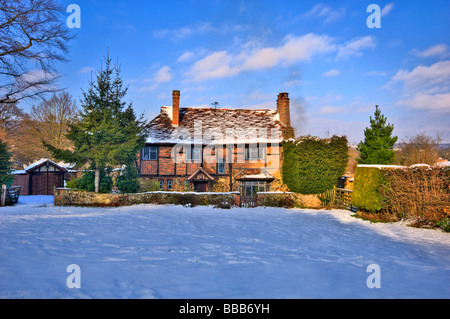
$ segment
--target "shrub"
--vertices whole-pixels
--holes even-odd
[[[79,181],[78,185],[78,189],[85,190],[89,192],[95,192],[95,173],[91,165],[91,170],[85,171]],[[112,169],[108,168],[104,168],[100,170],[100,178],[99,193],[110,193],[112,189],[113,181],[110,175]]]
[[[450,209],[450,169],[416,167],[418,168],[414,168],[391,170],[383,170],[383,176],[385,183],[379,187],[379,192],[385,199],[387,209],[393,214],[401,218],[412,220],[417,224],[435,226],[442,221],[446,219],[447,215],[446,210]]]
[[[262,200],[261,199],[260,205],[270,207],[274,207],[293,208],[295,205],[295,201],[290,194],[281,194],[279,195],[265,195]]]
[[[437,225],[439,227],[444,231],[446,232],[450,232],[450,218],[447,218],[443,220],[438,222]]]
[[[116,179],[116,185],[118,189],[119,189],[121,193],[137,193],[140,189],[139,172],[136,166],[132,165],[128,165],[123,169],[121,173]]]
[[[288,140],[283,142],[283,158],[282,173],[283,183],[287,185],[291,191],[306,194],[320,194],[335,186],[339,177],[343,175],[348,162],[348,144],[346,136],[342,137],[334,136],[330,139],[320,139],[309,136],[297,141]]]
[[[66,182],[66,187],[69,188],[74,189],[78,189],[79,187],[80,179],[82,178],[74,178],[71,180]]]
[[[384,183],[382,170],[376,167],[364,167],[358,166],[355,171],[352,198],[352,205],[356,207],[360,210],[371,212],[376,212],[382,210],[385,206],[385,202],[379,191],[379,187]]]

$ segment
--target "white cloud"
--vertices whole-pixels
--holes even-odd
[[[337,55],[336,60],[344,59],[354,55],[357,56],[361,56],[362,54],[361,50],[369,48],[374,48],[376,47],[375,38],[372,36],[364,36],[366,37],[356,38],[349,41],[339,48],[338,54]]]
[[[421,65],[410,71],[402,69],[396,73],[385,87],[390,88],[395,88],[395,86],[400,85],[402,90],[403,95],[400,100],[396,102],[396,105],[406,106],[415,109],[431,110],[439,112],[450,112],[450,61],[441,61],[428,66]]]
[[[420,57],[443,56],[444,56],[448,54],[449,48],[446,44],[437,44],[427,48],[424,50],[417,53]]]
[[[387,73],[379,71],[374,70],[374,71],[369,72],[364,75],[371,76],[386,76],[387,74]]]
[[[175,29],[162,29],[153,31],[153,36],[159,39],[163,38],[167,38],[175,41],[187,38],[196,34],[202,34],[216,30],[216,28],[212,27],[210,23],[205,22],[199,23],[180,27]]]
[[[405,88],[413,90],[423,90],[424,88],[428,88],[437,86],[439,87],[443,86],[444,89],[449,89],[450,81],[450,61],[442,61],[434,64],[430,66],[426,66],[420,65],[410,72],[403,69],[398,71],[393,77],[390,84],[394,84],[399,82],[403,82]]]
[[[177,60],[177,62],[183,62],[191,60],[194,56],[194,53],[192,52],[186,52],[180,56]]]
[[[270,47],[261,47],[249,42],[242,47],[240,52],[234,53],[230,53],[226,51],[221,51],[215,52],[196,62],[193,65],[185,75],[189,79],[193,81],[201,81],[209,79],[226,77],[236,75],[243,71],[250,70],[260,70],[274,67],[278,65],[288,66],[301,61],[310,61],[314,56],[334,51],[337,47],[332,43],[332,39],[327,36],[321,36],[310,33],[299,37],[290,36],[286,37],[283,45]]]
[[[172,71],[170,67],[166,66],[163,66],[156,72],[153,78],[148,78],[143,81],[145,83],[151,83],[138,89],[139,92],[152,92],[158,88],[161,83],[165,83],[170,82],[173,78],[171,71]]]
[[[155,77],[154,81],[157,83],[163,83],[168,82],[172,80],[171,68],[167,66],[164,66],[158,70]]]
[[[429,110],[441,112],[450,112],[450,93],[434,94],[428,94],[425,92],[420,92],[406,99],[401,100],[395,103],[398,105],[405,106],[416,109]]]
[[[93,68],[88,66],[87,66],[85,67],[84,67],[77,71],[79,72],[76,73],[83,74],[89,73],[93,71]]]
[[[318,17],[323,19],[325,23],[330,23],[338,20],[344,17],[346,13],[346,12],[345,8],[337,9],[335,9],[324,4],[320,3],[314,6],[311,10],[301,16],[303,18],[314,17]]]
[[[327,77],[331,77],[338,76],[340,74],[339,70],[334,69],[332,70],[331,70],[322,74],[322,76]]]
[[[394,3],[392,3],[394,2],[390,3],[383,7],[382,11],[381,12],[381,16],[385,16],[389,14],[394,8]]]

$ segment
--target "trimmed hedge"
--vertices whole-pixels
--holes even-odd
[[[283,182],[289,187],[290,191],[305,194],[320,194],[332,188],[336,185],[338,178],[342,176],[345,172],[349,157],[348,148],[348,142],[345,136],[342,137],[334,136],[330,139],[321,139],[309,136],[298,140],[288,140],[283,142],[283,157],[282,174]]]
[[[352,199],[352,205],[356,207],[360,210],[375,212],[380,211],[385,205],[383,197],[379,194],[379,188],[384,183],[384,179],[382,170],[376,167],[362,167],[358,166],[355,170]]]

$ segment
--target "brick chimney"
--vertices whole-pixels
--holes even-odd
[[[172,111],[172,125],[178,127],[179,125],[179,107],[180,95],[180,91],[178,90],[173,90],[173,94]]]
[[[281,93],[278,95],[277,104],[277,110],[279,115],[280,121],[284,126],[289,127],[291,126],[290,119],[290,111],[289,106],[290,108],[290,103],[289,94],[284,92],[285,93]]]
[[[289,93],[283,92],[278,95],[277,104],[277,113],[278,111],[280,121],[285,127],[283,131],[284,135],[284,138],[295,138],[295,135],[294,130],[291,126],[290,115],[290,104]]]

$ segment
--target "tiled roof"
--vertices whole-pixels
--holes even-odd
[[[183,140],[187,142],[186,135],[194,139],[195,129],[198,131],[200,126],[202,131],[204,144],[208,144],[212,140],[205,140],[205,136],[212,131],[222,133],[223,139],[218,138],[220,135],[214,137],[214,141],[223,143],[226,136],[227,129],[234,129],[237,134],[239,129],[249,132],[252,129],[262,130],[263,135],[265,129],[268,137],[267,142],[282,140],[281,131],[283,128],[276,110],[226,109],[204,108],[180,108],[179,112],[180,116],[179,128],[172,126],[172,107],[161,107],[161,113],[150,122],[150,132],[147,143],[179,143]],[[270,136],[272,129],[276,129],[280,132],[280,136],[275,138]],[[257,136],[262,142],[262,136]]]

